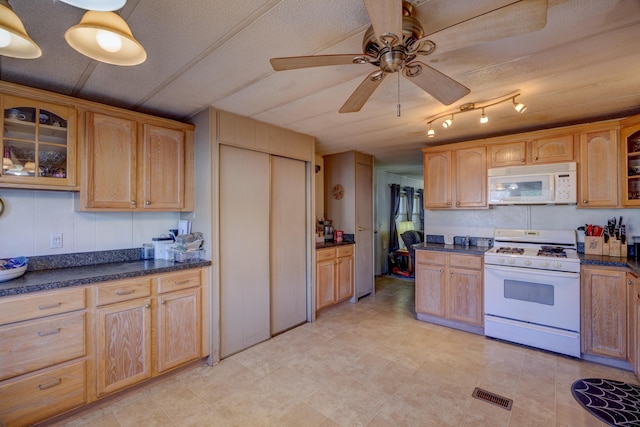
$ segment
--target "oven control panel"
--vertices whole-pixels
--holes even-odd
[[[567,259],[558,260],[540,257],[531,258],[527,257],[498,254],[485,254],[485,265],[495,265],[509,267],[516,267],[536,269],[565,272],[580,272],[580,265],[579,260]]]

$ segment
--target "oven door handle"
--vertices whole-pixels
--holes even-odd
[[[492,271],[499,271],[507,273],[533,273],[540,276],[554,277],[571,278],[579,278],[581,274],[577,273],[569,272],[553,271],[532,269],[517,267],[505,267],[490,265],[485,264],[484,269]]]

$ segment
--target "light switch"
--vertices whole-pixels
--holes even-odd
[[[63,246],[63,238],[62,233],[50,233],[50,248],[53,249],[58,248],[62,248]]]

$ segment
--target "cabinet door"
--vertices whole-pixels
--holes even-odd
[[[490,145],[488,146],[490,167],[492,168],[499,167],[524,165],[526,162],[526,141],[518,141],[518,142]]]
[[[97,395],[101,396],[134,384],[151,376],[151,299],[140,299],[121,303],[115,304],[96,310],[97,320]]]
[[[455,208],[469,208],[488,207],[487,202],[487,178],[486,151],[485,147],[479,147],[477,148],[456,150],[454,167],[455,169]]]
[[[452,198],[451,191],[451,151],[442,151],[444,152],[424,153],[424,206],[426,209],[433,208],[451,208],[451,202]]]
[[[579,207],[618,207],[618,146],[615,129],[609,129],[601,130],[582,133],[580,141],[580,184],[578,201]]]
[[[546,138],[542,138],[530,141],[529,147],[530,157],[529,163],[534,164],[561,162],[569,162],[574,160],[574,137],[572,133],[568,135],[560,135]]]
[[[622,188],[622,204],[626,207],[636,207],[640,206],[640,124],[636,125],[621,128],[622,155],[621,164]]]
[[[76,185],[76,169],[77,113],[74,108],[12,96],[2,95],[3,112],[2,116],[3,132],[0,144],[3,161],[3,166],[0,170],[0,186],[19,188],[68,189]]]
[[[136,209],[136,202],[137,159],[136,154],[137,137],[136,121],[90,112],[88,118],[86,149],[86,200],[83,207],[92,208]]]
[[[348,257],[341,257],[336,260],[336,301],[342,301],[348,299],[353,295],[354,289],[354,259],[353,255]]]
[[[582,340],[583,352],[622,359],[627,359],[627,319],[627,291],[625,273],[620,271],[592,268],[582,268],[582,312],[583,316],[582,323],[583,327]]]
[[[460,321],[474,325],[483,326],[483,299],[482,272],[478,270],[474,270],[455,268],[449,268],[449,275],[448,298],[449,308],[448,317],[452,320]]]
[[[171,209],[180,210],[184,205],[184,180],[185,136],[183,131],[145,124],[141,158],[142,158],[142,169],[139,194],[142,194],[142,200],[138,201],[144,209]]]
[[[331,305],[335,302],[336,274],[336,263],[335,259],[330,259],[332,260],[318,261],[316,267],[316,310],[319,310],[327,306]]]
[[[157,373],[161,372],[196,359],[201,356],[201,289],[198,287],[165,294],[158,296],[156,337],[157,343]]]
[[[417,263],[415,274],[415,308],[416,312],[444,317],[446,316],[446,294],[444,266]]]

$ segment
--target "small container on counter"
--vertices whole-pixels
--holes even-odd
[[[342,242],[343,240],[343,230],[335,230],[334,233],[334,238],[335,242]]]
[[[144,243],[140,249],[140,259],[143,260],[150,260],[155,258],[154,252],[154,247],[153,245],[149,243]]]
[[[167,249],[173,248],[174,242],[173,237],[165,236],[161,236],[156,238],[152,238],[153,243],[154,247],[154,259],[161,259],[170,260],[171,256]]]

